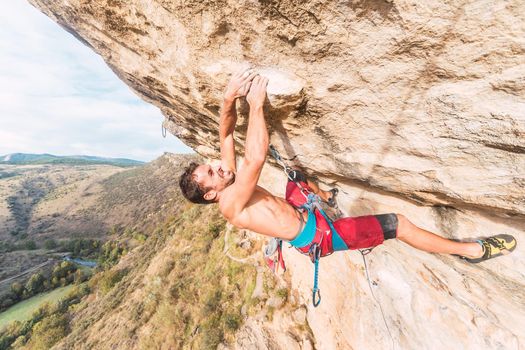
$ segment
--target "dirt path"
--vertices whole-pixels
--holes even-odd
[[[230,227],[226,229],[226,230],[224,238],[224,246],[223,253],[230,259],[239,263],[245,264],[249,264],[254,266],[257,267],[259,266],[259,261],[258,263],[260,253],[258,252],[255,253],[250,256],[244,258],[240,258],[233,256],[229,253],[229,247],[228,242],[231,228]]]
[[[229,249],[228,242],[229,234],[230,236],[231,227],[227,227],[224,238],[224,248],[223,252],[228,258],[232,260],[243,264],[247,264],[251,265],[255,267],[257,272],[256,279],[256,284],[253,292],[251,297],[253,298],[261,296],[263,293],[264,274],[265,268],[260,266],[259,262],[260,258],[260,252],[257,252],[245,258],[238,258],[231,255],[228,251]]]
[[[41,268],[48,265],[53,262],[54,262],[54,259],[48,259],[47,261],[31,268],[26,270],[23,272],[0,281],[0,286],[1,286],[20,277],[21,277]]]

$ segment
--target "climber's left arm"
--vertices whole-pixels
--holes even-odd
[[[233,134],[237,120],[236,105],[236,100],[240,97],[246,96],[250,88],[252,81],[256,74],[250,68],[239,71],[233,75],[225,90],[223,104],[221,110],[219,124],[219,128],[220,146],[222,167],[226,170],[236,172],[235,148]]]

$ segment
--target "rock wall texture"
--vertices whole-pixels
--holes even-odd
[[[430,1],[390,0],[319,1],[227,0],[190,1],[174,0],[29,0],[34,5],[101,55],[114,72],[144,99],[159,107],[166,117],[165,127],[205,157],[218,156],[218,116],[223,90],[231,72],[251,63],[269,78],[268,120],[272,143],[286,156],[328,185],[335,183],[341,188],[340,207],[348,215],[399,211],[418,225],[459,240],[502,232],[514,234],[521,242],[525,237],[525,1]],[[383,308],[390,333],[384,325],[381,313],[369,290],[360,256],[354,252],[338,253],[323,260],[321,267],[322,305],[315,309],[308,306],[307,318],[319,349],[374,349],[378,348],[427,349],[463,348],[516,349],[525,346],[524,254],[521,243],[512,255],[476,266],[467,265],[453,257],[418,253],[399,242],[387,242],[368,257],[374,292]],[[287,249],[292,285],[309,306],[312,270],[308,260]],[[285,180],[271,165],[264,171],[263,184],[280,194]],[[242,105],[236,141],[241,152],[246,128],[246,106]]]

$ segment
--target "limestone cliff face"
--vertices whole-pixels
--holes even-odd
[[[272,142],[285,157],[296,157],[294,162],[328,184],[337,182],[341,189],[340,207],[349,215],[397,211],[405,214],[420,226],[457,239],[503,232],[514,234],[521,242],[525,237],[525,6],[522,0],[496,1],[292,1],[260,1],[70,0],[29,0],[33,4],[100,54],[117,75],[142,97],[160,108],[166,117],[165,127],[201,154],[212,158],[218,154],[218,116],[223,90],[231,72],[251,63],[270,79],[268,118]],[[452,257],[418,253],[399,242],[389,242],[368,256],[375,292],[383,306],[395,347],[416,349],[475,348],[516,349],[525,345],[524,257],[520,243],[513,255],[472,267]],[[323,302],[318,309],[308,309],[307,317],[319,349],[344,348],[390,348],[392,341],[368,288],[359,255],[346,251],[323,259],[321,270]],[[287,250],[293,286],[309,305],[312,270],[307,259]],[[262,180],[275,193],[282,193],[285,179],[269,165]],[[245,106],[240,106],[241,117],[236,140],[241,151],[246,129]]]

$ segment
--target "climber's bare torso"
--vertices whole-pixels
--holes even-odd
[[[235,188],[235,184],[225,189],[219,203],[219,207],[227,220],[236,227],[246,229],[269,236],[282,238],[287,240],[291,240],[296,237],[301,225],[301,221],[298,215],[306,215],[297,212],[285,199],[277,197],[273,195],[262,187],[257,186],[245,207],[239,212],[233,215],[222,210],[223,204],[231,200],[235,200],[236,190],[243,190]]]

